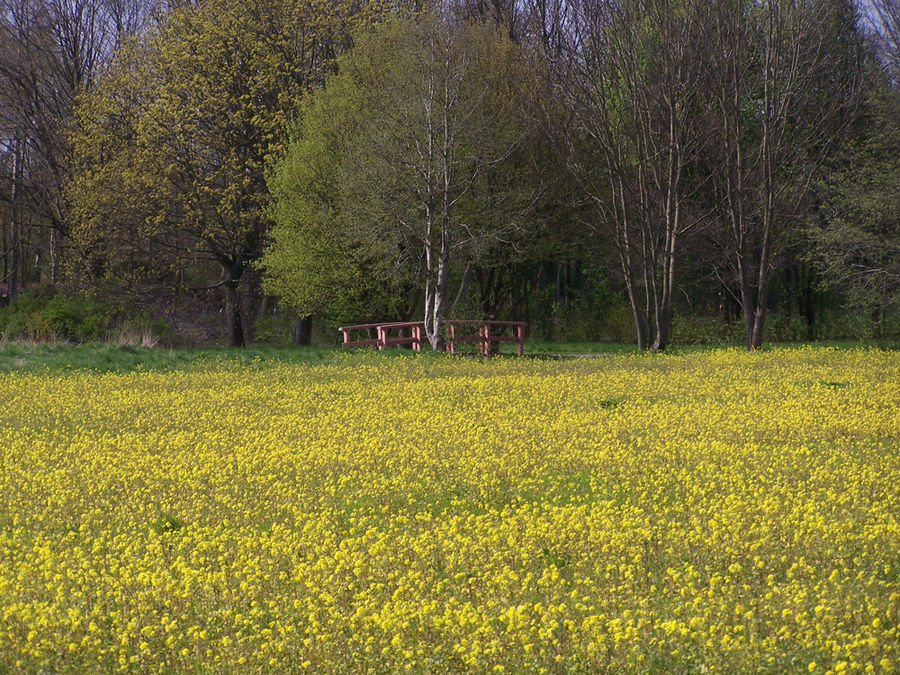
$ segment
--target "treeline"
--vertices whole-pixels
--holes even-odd
[[[432,346],[441,348],[443,322],[450,317],[527,320],[535,333],[550,338],[635,340],[641,349],[663,349],[674,340],[739,339],[754,349],[766,338],[879,337],[896,330],[900,280],[900,9],[896,0],[721,0],[456,0],[442,5],[368,0],[0,0],[0,215],[3,301],[0,331],[92,337],[117,325],[146,325],[182,341],[220,339],[231,345],[292,334],[295,342],[309,341],[311,327],[370,320],[424,319]]]

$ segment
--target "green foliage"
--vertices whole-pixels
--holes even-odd
[[[746,330],[742,322],[727,323],[719,317],[711,317],[688,315],[676,315],[673,320],[672,331],[672,344],[679,345],[742,344],[746,338]]]
[[[109,302],[92,295],[79,293],[69,295],[61,293],[55,294],[46,289],[26,292],[11,305],[0,310],[0,333],[10,339],[23,339],[39,342],[66,340],[79,342],[104,339],[113,325],[117,312],[115,307]]]
[[[590,342],[594,341],[615,342],[629,342],[634,340],[634,321],[625,295],[615,284],[604,267],[597,265],[580,266],[562,265],[569,270],[565,274],[566,280],[563,299],[556,297],[563,289],[546,287],[541,294],[532,294],[529,315],[535,317],[530,331],[536,338],[561,341]]]
[[[527,131],[520,98],[525,68],[520,51],[503,32],[482,24],[459,26],[427,13],[414,19],[399,18],[384,22],[373,31],[358,34],[355,48],[339,59],[339,74],[329,79],[327,87],[306,99],[285,159],[277,165],[268,182],[273,195],[273,241],[260,264],[266,269],[266,288],[308,310],[348,319],[408,316],[410,296],[436,275],[438,249],[447,253],[449,264],[497,264],[497,241],[504,241],[502,256],[511,256],[510,241],[519,241],[526,227],[524,209],[535,197],[528,190],[526,162],[515,151]],[[425,255],[430,246],[435,250],[432,259]]]
[[[866,341],[870,340],[887,341],[900,339],[900,313],[879,311],[872,313],[864,313],[856,311],[839,310],[824,312],[817,318],[816,327],[816,339],[829,341],[838,340],[851,340]]]
[[[880,82],[867,101],[855,136],[819,187],[823,202],[820,220],[807,230],[812,244],[809,257],[824,275],[824,285],[848,298],[850,306],[871,312],[900,310],[900,158],[900,92]]]
[[[746,339],[746,327],[739,321],[728,323],[717,317],[685,315],[676,315],[673,321],[672,338],[673,344],[683,345],[742,344]],[[770,315],[767,321],[766,331],[771,341],[781,343],[793,343],[806,342],[809,334],[808,326],[804,317],[785,313]]]
[[[843,341],[896,340],[900,335],[900,315],[892,314],[874,316],[857,312],[836,311],[824,311],[817,314],[814,330],[815,341]],[[741,344],[745,339],[745,327],[741,321],[726,323],[719,317],[692,315],[676,315],[673,321],[672,343],[676,345],[702,345]],[[778,343],[809,343],[809,327],[804,317],[786,313],[770,314],[766,329],[771,341]]]
[[[291,344],[295,317],[291,312],[280,312],[274,315],[268,314],[258,317],[255,323],[255,343],[277,347],[285,347]]]
[[[52,297],[40,314],[53,329],[64,339],[75,341],[97,340],[104,337],[111,326],[115,315],[115,308],[107,302],[84,294],[67,295],[57,294]]]
[[[77,165],[67,189],[76,223],[73,232],[79,272],[86,268],[94,278],[121,277],[154,280],[186,277],[197,286],[221,283],[231,310],[224,313],[229,330],[239,331],[234,308],[244,265],[261,255],[269,225],[265,171],[284,151],[288,125],[303,94],[321,83],[356,26],[376,20],[388,8],[381,4],[347,0],[325,3],[289,0],[209,0],[201,3],[182,3],[140,41],[121,49],[103,80],[81,99],[72,136]],[[235,341],[244,339],[232,331]]]
[[[499,282],[475,282],[454,310],[454,317],[530,315],[534,334],[552,338],[630,340],[635,332],[621,283],[602,282],[592,295],[560,294],[551,280],[533,281],[531,271],[563,260],[587,267],[624,249],[616,234],[625,221],[633,223],[631,266],[615,263],[615,275],[631,275],[638,309],[649,307],[646,270],[664,261],[660,226],[669,200],[667,150],[680,149],[685,160],[671,183],[683,220],[672,256],[685,260],[679,250],[704,259],[701,271],[738,290],[731,240],[742,239],[748,280],[761,260],[775,270],[787,245],[798,246],[792,213],[814,214],[810,248],[829,288],[855,310],[813,326],[819,336],[873,335],[871,312],[881,312],[884,334],[898,308],[898,105],[896,88],[869,78],[870,98],[853,142],[826,164],[829,170],[806,205],[795,188],[834,140],[813,131],[840,132],[831,113],[853,107],[831,83],[844,80],[856,63],[851,3],[589,3],[578,10],[597,10],[595,42],[582,44],[585,72],[597,70],[579,91],[560,43],[559,62],[543,61],[535,40],[511,40],[493,25],[404,13],[405,3],[288,0],[179,2],[139,39],[124,44],[81,97],[69,135],[75,152],[66,200],[71,207],[72,239],[64,242],[71,288],[118,282],[120,294],[157,284],[178,293],[192,287],[258,288],[239,280],[244,265],[264,253],[265,290],[335,326],[348,321],[421,316],[422,285],[437,275],[424,264],[429,213],[442,217],[438,182],[448,177],[449,300],[466,269]],[[104,311],[72,298],[28,311],[26,299],[2,316],[5,333],[35,340],[88,339],[120,329],[123,341],[148,333],[169,342],[166,326],[149,318],[103,324]],[[677,317],[672,339],[682,343],[731,341],[739,332],[712,319]],[[794,111],[772,127],[786,145],[774,147],[770,181],[761,174],[766,89]],[[762,187],[777,185],[770,254],[761,255]],[[264,341],[282,345],[290,338],[289,318],[263,318],[256,335]],[[785,315],[767,318],[766,333],[774,339],[795,339],[803,325]],[[763,64],[767,17],[779,28],[770,84]],[[422,152],[429,140],[448,145],[450,175],[441,175],[440,154]],[[728,227],[727,204],[739,204],[746,217],[734,237]],[[767,287],[750,287],[747,302],[765,301]],[[571,80],[548,83],[535,73],[553,71]],[[786,67],[795,52],[809,58],[796,70]],[[667,111],[681,130],[668,138]],[[453,134],[434,124],[445,111]]]
[[[28,327],[34,327],[37,318],[52,296],[52,290],[45,288],[31,289],[18,296],[13,303],[0,309],[0,332],[9,339],[18,338],[35,339]]]
[[[336,137],[343,122],[334,111],[344,106],[361,105],[338,77],[333,85],[316,97],[306,98],[287,156],[276,166],[268,181],[273,199],[270,212],[275,223],[271,233],[272,241],[259,265],[266,271],[264,283],[267,291],[310,312],[327,314],[340,320],[353,320],[355,316],[390,315],[391,301],[398,291],[399,275],[391,275],[391,258],[380,246],[381,242],[370,238],[345,217],[339,191],[342,150]]]
[[[172,532],[175,532],[181,529],[185,526],[185,522],[178,518],[169,514],[165,514],[151,521],[150,527],[157,535],[161,535]]]

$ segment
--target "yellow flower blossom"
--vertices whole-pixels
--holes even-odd
[[[274,672],[559,672],[710,671],[893,671],[900,655],[900,358],[894,351],[804,348],[748,353],[738,350],[564,361],[343,354],[320,365],[220,364],[168,372],[4,374],[0,438],[0,672]]]

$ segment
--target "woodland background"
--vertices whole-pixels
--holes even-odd
[[[0,0],[0,332],[9,339],[130,340],[179,344],[334,341],[340,323],[424,318],[433,347],[441,347],[441,324],[450,317],[525,320],[542,339],[636,341],[641,349],[662,349],[674,342],[742,342],[752,349],[769,340],[896,338],[900,332],[900,14],[897,0],[455,0],[441,4],[371,0]]]

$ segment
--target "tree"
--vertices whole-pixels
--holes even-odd
[[[398,279],[417,278],[424,288],[424,320],[428,339],[435,350],[443,346],[441,327],[451,300],[450,283],[452,265],[473,259],[486,243],[512,237],[520,230],[535,197],[504,173],[527,132],[521,102],[526,74],[519,50],[502,30],[482,23],[458,23],[434,12],[414,18],[396,19],[359,38],[354,49],[340,60],[340,72],[305,110],[301,134],[276,173],[275,192],[277,200],[275,242],[263,261],[277,289],[289,288],[312,304],[321,296],[313,288],[358,287],[390,287]]]
[[[706,96],[710,102],[705,119],[708,140],[704,153],[705,166],[715,197],[722,237],[720,244],[725,251],[745,323],[747,347],[754,350],[762,345],[769,284],[777,258],[799,228],[810,184],[852,118],[858,92],[859,48],[852,5],[838,1],[811,3],[794,0],[731,0],[710,5],[706,44]]]
[[[57,281],[59,240],[68,235],[70,227],[67,204],[62,187],[70,167],[71,149],[67,135],[77,94],[89,85],[119,44],[129,36],[141,30],[156,5],[148,0],[0,0],[0,151],[8,153],[8,186],[0,196],[10,204],[11,238],[7,273],[10,295],[15,295],[18,284],[26,276],[20,264],[29,235],[34,235],[32,258],[40,259],[45,252],[49,253],[51,282]],[[40,278],[40,269],[34,269],[33,276]]]
[[[664,349],[668,344],[680,241],[699,220],[689,201],[697,186],[690,174],[702,132],[697,121],[699,81],[702,72],[697,50],[703,38],[699,16],[700,3],[688,2],[592,0],[575,5],[565,48],[550,56],[553,60],[555,90],[568,109],[571,122],[556,135],[571,172],[593,208],[596,226],[613,242],[632,311],[639,348]]]
[[[841,294],[853,307],[868,310],[872,316],[876,337],[882,337],[886,314],[900,308],[900,156],[900,83],[895,79],[900,58],[900,52],[886,47],[896,44],[896,31],[884,30],[876,46],[881,49],[879,65],[874,58],[867,71],[866,97],[847,141],[829,163],[828,170],[814,187],[820,206],[817,219],[807,230],[811,244],[807,257],[819,266],[826,285]],[[892,15],[896,23],[900,15],[890,13],[890,2],[876,3],[884,27],[888,26]]]
[[[349,77],[331,79],[327,90],[308,96],[302,108],[287,152],[268,179],[272,198],[270,213],[275,223],[271,232],[271,242],[259,264],[265,270],[264,287],[270,293],[298,307],[300,315],[322,314],[340,322],[353,321],[360,315],[374,319],[408,318],[414,308],[405,306],[411,281],[409,271],[384,239],[371,236],[371,231],[348,217],[341,188],[346,149],[342,144],[348,121],[336,111],[342,108],[361,112],[366,105],[361,92],[348,85]]]
[[[321,84],[335,57],[348,46],[352,26],[378,16],[384,7],[350,1],[338,5],[296,0],[208,0],[197,5],[185,4],[172,11],[143,44],[123,51],[105,82],[86,98],[79,112],[80,127],[75,137],[79,165],[69,190],[79,216],[77,237],[92,267],[105,274],[129,273],[97,250],[100,242],[116,243],[115,232],[125,229],[134,233],[130,238],[143,252],[143,263],[164,274],[169,269],[196,275],[213,263],[221,271],[219,280],[205,282],[224,291],[224,314],[228,345],[243,346],[244,334],[241,312],[241,281],[248,264],[261,255],[269,227],[265,174],[267,166],[283,153],[287,124],[304,92]]]
[[[874,11],[876,27],[875,32],[883,61],[893,86],[900,84],[900,2],[896,0],[871,0],[871,6]]]

